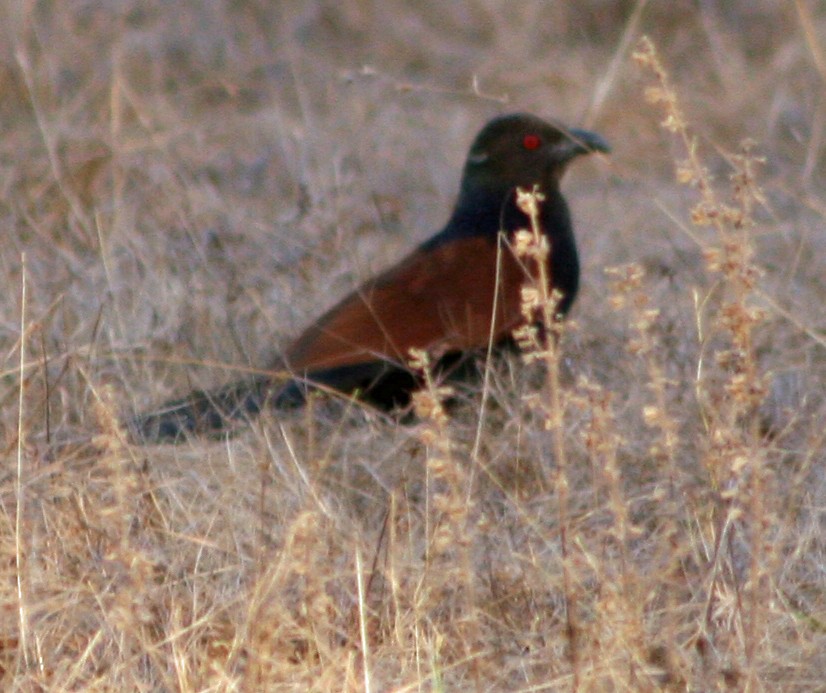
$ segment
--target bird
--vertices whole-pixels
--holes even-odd
[[[528,217],[516,203],[517,189],[538,189],[545,198],[540,207],[540,226],[549,243],[548,280],[561,297],[555,309],[560,319],[569,311],[579,289],[580,267],[569,209],[559,183],[569,163],[580,155],[611,151],[607,141],[595,132],[573,128],[523,112],[497,116],[484,125],[471,144],[462,173],[458,197],[445,226],[392,267],[371,278],[324,313],[287,346],[275,368],[289,377],[275,375],[275,369],[213,390],[199,390],[128,420],[127,427],[138,443],[176,442],[193,435],[220,435],[260,414],[263,409],[286,410],[302,406],[311,390],[321,390],[353,396],[366,405],[388,412],[409,410],[412,394],[420,385],[420,374],[408,364],[412,348],[433,355],[434,370],[447,375],[467,371],[467,364],[485,355],[490,344],[499,349],[513,347],[513,331],[526,321],[521,311],[521,290],[527,279],[525,264],[510,248],[516,231],[530,226]]]

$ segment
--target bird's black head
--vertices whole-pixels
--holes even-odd
[[[595,152],[609,152],[609,146],[601,136],[589,131],[566,128],[558,124],[550,123],[530,114],[518,113],[498,117],[488,122],[477,136],[469,152],[463,175],[462,192],[468,192],[472,189],[512,189],[518,186],[528,188],[536,184],[547,191],[556,186],[570,161],[579,155]]]

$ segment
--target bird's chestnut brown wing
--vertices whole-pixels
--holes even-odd
[[[493,329],[494,341],[506,337],[522,320],[520,312],[520,288],[525,281],[526,272],[507,246],[500,249],[498,261],[496,240],[477,237],[445,242],[429,250],[418,250],[344,299],[304,332],[289,348],[286,357],[288,366],[296,372],[308,372],[380,360],[402,364],[408,361],[410,348],[414,347],[431,351],[438,356],[450,352],[486,347]],[[499,265],[497,316],[493,322],[494,295],[497,290],[497,261]]]

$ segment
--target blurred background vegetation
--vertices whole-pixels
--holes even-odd
[[[755,337],[761,366],[771,384],[763,409],[775,482],[757,519],[777,527],[777,553],[769,555],[772,608],[759,678],[741,677],[734,644],[708,640],[721,654],[711,667],[695,634],[640,648],[642,666],[667,672],[652,680],[679,690],[763,685],[765,690],[822,690],[825,593],[822,547],[826,304],[826,170],[826,5],[816,0],[401,1],[319,0],[178,2],[7,0],[0,10],[0,192],[2,303],[3,557],[7,570],[0,655],[7,688],[107,688],[358,687],[364,683],[342,594],[354,595],[352,541],[375,552],[388,500],[364,481],[394,468],[393,490],[402,466],[423,454],[414,434],[373,421],[316,432],[310,419],[280,424],[280,443],[257,431],[230,443],[126,454],[121,447],[52,448],[99,433],[116,417],[195,387],[213,385],[269,362],[287,340],[338,297],[436,231],[448,216],[469,142],[490,116],[519,109],[598,131],[614,145],[610,159],[578,163],[564,180],[583,256],[583,288],[565,350],[568,367],[614,393],[629,498],[650,513],[658,506],[645,472],[650,441],[640,414],[651,392],[628,360],[629,316],[605,301],[612,288],[603,268],[635,261],[646,269],[645,295],[661,310],[658,337],[684,442],[681,460],[688,475],[700,479],[706,450],[694,383],[705,348],[699,316],[715,285],[704,266],[705,230],[690,228],[696,192],[674,183],[674,167],[686,154],[660,126],[663,114],[643,97],[650,80],[629,57],[641,34],[652,38],[671,76],[708,170],[724,191],[741,141],[754,140],[766,203],[755,211],[754,260],[764,270],[758,293],[768,316]],[[560,592],[552,578],[543,586],[510,569],[528,552],[517,529],[507,539],[478,536],[500,596],[479,603],[521,605],[495,623],[493,605],[475,624],[486,636],[466,647],[424,646],[396,613],[391,630],[374,633],[376,690],[455,689],[517,690],[519,685],[570,688],[564,627],[556,617]],[[517,387],[485,440],[485,462],[516,478],[525,471],[512,452],[526,444],[525,458],[548,459],[547,442],[516,404],[528,386],[516,376],[501,377],[501,396]],[[312,602],[306,582],[288,580],[271,594],[261,584],[304,571],[284,557],[297,545],[321,580],[327,603]],[[684,619],[702,631],[708,574],[698,568]],[[608,691],[636,679],[620,666],[588,680]],[[449,633],[450,614],[438,606],[410,621]],[[313,463],[309,487],[290,477],[290,460]],[[593,494],[586,452],[577,447],[584,464],[574,494]],[[290,622],[263,644],[255,623]],[[126,482],[113,459],[152,472]],[[458,417],[456,437],[473,440],[475,423]],[[653,529],[639,549],[640,573],[658,570],[645,562]],[[412,547],[404,565],[414,586],[418,553]],[[596,645],[584,657],[599,671],[601,652]],[[338,466],[336,482],[319,482],[328,466]],[[511,520],[535,513],[514,502]],[[546,550],[555,540],[552,525],[540,543]],[[256,661],[253,650],[267,652],[275,664]],[[714,543],[697,528],[696,547]],[[300,603],[319,608],[309,619]]]

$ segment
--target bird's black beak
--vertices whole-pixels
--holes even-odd
[[[567,131],[570,138],[570,156],[573,157],[579,155],[595,152],[610,153],[610,147],[606,140],[598,134],[593,132],[581,129],[570,129]]]

